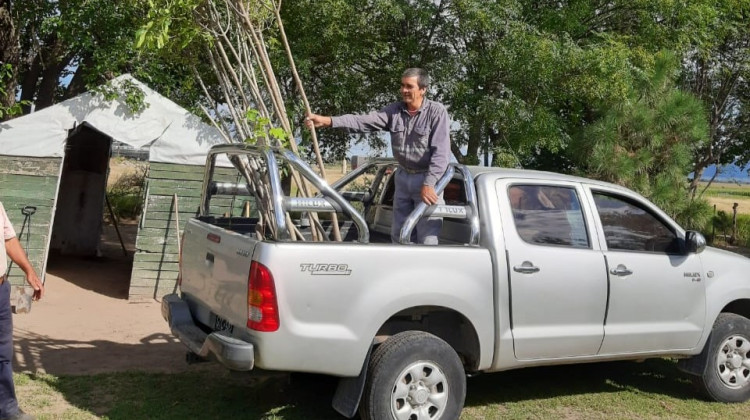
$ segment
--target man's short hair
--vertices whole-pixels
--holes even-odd
[[[419,88],[423,89],[427,89],[430,83],[430,79],[429,75],[425,69],[419,68],[408,68],[403,72],[402,77],[403,78],[413,77],[417,77],[417,81]]]

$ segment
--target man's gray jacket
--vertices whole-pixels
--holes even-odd
[[[390,132],[393,156],[406,171],[426,172],[424,185],[434,186],[445,171],[449,162],[450,154],[450,122],[446,108],[442,104],[425,98],[416,115],[410,116],[403,102],[395,102],[378,111],[363,115],[345,115],[332,117],[332,127],[346,129],[351,132],[359,132],[386,131]]]

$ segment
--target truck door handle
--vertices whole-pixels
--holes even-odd
[[[214,254],[210,253],[206,253],[206,257],[205,261],[207,265],[212,265],[214,262]]]
[[[621,276],[625,276],[633,274],[634,273],[625,266],[621,264],[615,268],[610,270],[611,275]]]
[[[520,266],[514,266],[513,269],[514,271],[527,274],[539,272],[540,271],[539,267],[534,266],[533,263],[532,263],[528,261],[524,261]]]

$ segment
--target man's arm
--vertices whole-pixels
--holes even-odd
[[[314,114],[308,114],[305,120],[307,127],[313,126],[317,128],[325,127],[329,127],[346,129],[351,132],[358,133],[378,131],[382,131],[387,129],[389,119],[389,115],[395,112],[392,108],[396,107],[399,104],[395,103],[380,110],[366,114],[358,115],[350,114],[338,116],[325,116]]]
[[[6,252],[9,258],[23,270],[26,276],[26,280],[34,289],[33,299],[37,300],[41,299],[44,293],[44,288],[42,283],[35,272],[24,251],[17,237],[5,240]]]

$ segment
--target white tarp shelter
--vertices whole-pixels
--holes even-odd
[[[99,94],[89,92],[36,112],[0,124],[0,155],[39,157],[63,157],[69,131],[84,122],[114,139],[137,148],[150,145],[149,161],[156,162],[198,165],[205,164],[206,153],[211,146],[223,142],[223,138],[216,128],[204,123],[197,117],[129,75],[123,75],[111,81],[115,88],[126,82],[134,84],[144,92],[147,108],[138,114],[133,114],[123,100],[107,101]]]
[[[0,198],[15,226],[22,226],[24,219],[21,210],[31,205],[37,208],[32,223],[34,229],[27,247],[30,260],[40,274],[44,275],[50,248],[66,255],[98,255],[102,226],[102,212],[105,207],[107,175],[112,144],[114,140],[139,148],[148,146],[150,166],[143,211],[150,213],[146,225],[141,217],[131,280],[131,295],[155,295],[170,287],[176,277],[177,256],[175,215],[183,211],[183,222],[197,208],[207,153],[211,146],[225,142],[218,130],[127,74],[110,81],[114,88],[137,87],[143,92],[147,107],[141,112],[133,113],[122,98],[107,102],[100,93],[89,92],[36,112],[0,123]],[[23,283],[23,273],[14,268],[9,276],[14,285]],[[179,208],[172,199],[174,193],[179,196]],[[221,166],[231,166],[226,158],[220,161]]]

